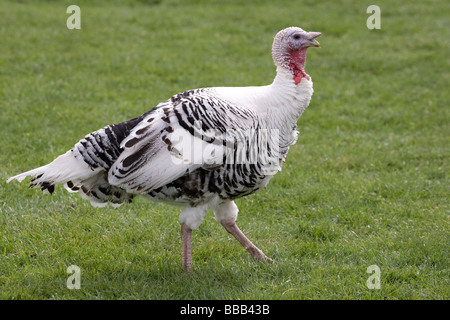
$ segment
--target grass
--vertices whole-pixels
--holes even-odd
[[[448,207],[449,113],[449,60],[448,3],[440,0],[424,2],[380,1],[382,30],[367,30],[366,25],[368,1],[325,2],[321,1],[97,1],[22,1],[3,1],[0,5],[2,43],[0,53],[0,135],[0,299],[449,299],[449,211]],[[277,263],[273,265],[255,263],[209,214],[200,228],[193,233],[194,272],[188,276],[181,271],[181,243],[177,209],[139,199],[120,208],[97,209],[59,187],[51,197],[18,183],[5,184],[6,177],[47,163],[70,148],[88,132],[138,116],[177,92],[197,87],[259,85],[269,84],[276,73],[269,53],[274,33],[291,24],[322,33],[320,49],[310,49],[306,70],[313,77],[315,92],[310,106],[299,121],[300,136],[283,169],[262,192],[238,200],[240,228]],[[67,5],[78,4],[81,9],[81,30],[66,29]],[[378,265],[381,271],[381,290],[370,290],[366,285],[369,265]],[[81,290],[69,290],[66,286],[69,265],[81,267]]]

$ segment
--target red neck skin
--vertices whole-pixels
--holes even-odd
[[[293,79],[296,85],[300,83],[302,79],[302,78],[306,78],[308,80],[310,79],[309,75],[305,74],[304,67],[306,59],[306,54],[307,48],[302,48],[304,49],[297,50],[290,53],[289,58],[289,66],[293,74]]]

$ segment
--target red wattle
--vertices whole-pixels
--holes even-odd
[[[300,83],[302,78],[304,77],[308,79],[309,79],[309,77],[305,72],[303,68],[305,63],[306,57],[306,49],[308,48],[304,48],[299,51],[293,51],[290,56],[290,61],[289,66],[291,70],[293,73],[293,79],[296,85]]]

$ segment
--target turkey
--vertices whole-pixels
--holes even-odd
[[[289,27],[278,32],[273,40],[272,55],[276,68],[276,77],[270,85],[242,87],[214,87],[190,90],[177,94],[140,116],[128,121],[107,126],[84,137],[73,148],[46,165],[9,178],[7,182],[31,177],[31,186],[52,193],[56,184],[63,184],[67,191],[78,194],[96,206],[118,206],[125,202],[131,202],[136,195],[182,207],[179,217],[182,239],[182,267],[189,273],[192,269],[191,244],[192,230],[198,228],[209,209],[213,210],[216,220],[239,241],[255,260],[272,261],[246,237],[236,224],[238,210],[235,199],[255,192],[265,187],[276,172],[280,171],[290,147],[297,139],[296,122],[309,104],[313,93],[312,79],[304,70],[307,48],[321,46],[315,39],[322,34],[318,32],[307,32],[297,27]]]

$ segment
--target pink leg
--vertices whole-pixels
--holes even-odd
[[[192,233],[192,229],[189,228],[186,224],[182,223],[181,225],[182,241],[182,257],[183,269],[188,273],[192,271],[192,262],[191,249]]]
[[[234,219],[230,219],[228,220],[220,220],[221,223],[227,231],[233,235],[250,254],[255,260],[260,260],[271,263],[274,261],[269,258],[258,248],[246,237],[236,224]]]

